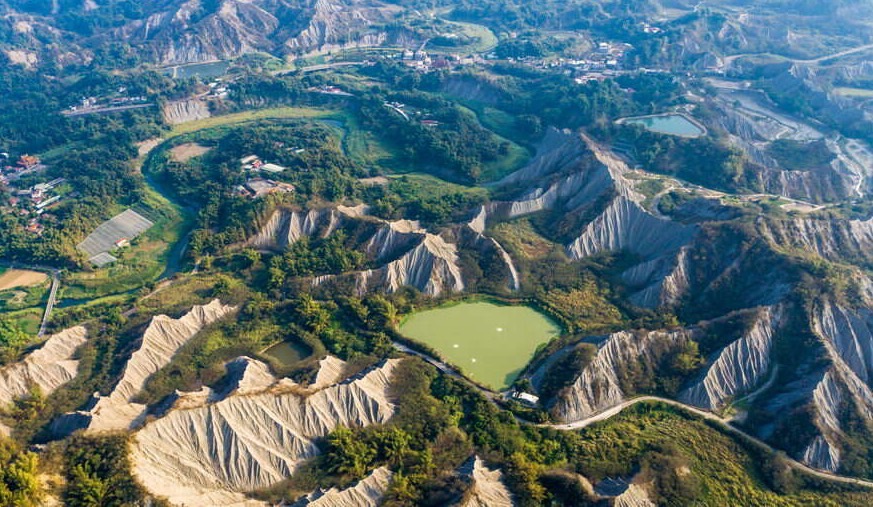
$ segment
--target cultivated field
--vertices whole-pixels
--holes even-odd
[[[49,277],[44,273],[27,270],[10,269],[0,274],[0,291],[23,287],[31,287],[43,284]]]
[[[131,240],[150,228],[154,224],[133,210],[128,209],[97,227],[77,248],[91,256],[110,251],[116,247],[116,242],[124,239]]]

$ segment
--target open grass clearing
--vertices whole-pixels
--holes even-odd
[[[171,159],[177,162],[184,163],[192,159],[204,155],[212,148],[195,143],[185,143],[174,147],[169,150],[170,151]]]
[[[227,114],[184,123],[174,126],[167,138],[170,138],[189,133],[222,126],[238,124],[262,120],[309,118],[324,118],[334,116],[338,113],[329,110],[303,107],[278,107]]]

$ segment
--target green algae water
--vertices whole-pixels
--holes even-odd
[[[310,355],[311,353],[305,345],[294,342],[283,341],[272,346],[264,351],[263,353],[272,357],[279,361],[283,366],[290,366],[295,364]]]
[[[522,306],[503,306],[485,302],[468,302],[415,313],[403,323],[400,330],[403,335],[427,345],[438,351],[444,359],[461,368],[466,376],[494,389],[508,388],[532,357],[538,346],[560,334],[560,328],[544,315],[528,307]]]

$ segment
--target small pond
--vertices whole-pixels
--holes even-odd
[[[263,354],[271,357],[275,359],[284,366],[290,366],[309,356],[312,352],[305,345],[291,341],[284,341],[276,344],[265,350]]]
[[[504,389],[509,387],[533,356],[538,346],[560,334],[560,328],[544,315],[527,306],[506,306],[483,302],[465,302],[412,314],[402,325],[400,330],[403,335],[427,345],[438,351],[445,360],[461,368],[468,377],[494,389]]]
[[[641,125],[648,130],[653,132],[690,138],[697,138],[702,136],[706,133],[705,129],[682,114],[666,114],[661,115],[631,118],[626,118],[618,121],[621,123]]]

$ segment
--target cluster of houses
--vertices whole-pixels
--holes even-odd
[[[262,197],[266,195],[280,193],[290,193],[295,191],[294,185],[275,181],[271,179],[256,176],[248,178],[244,184],[236,187],[236,194],[254,199]],[[248,155],[240,159],[241,170],[248,175],[252,175],[256,173],[263,172],[274,174],[278,174],[285,171],[286,168],[277,164],[269,163],[264,163],[258,155]],[[295,154],[302,154],[306,149],[296,148],[292,150]]]
[[[426,112],[419,110],[414,110],[407,108],[406,104],[395,101],[384,102],[383,105],[401,115],[405,120],[410,121],[414,119],[419,120],[422,125],[429,127],[436,127],[442,124],[438,121],[433,119],[427,118],[428,114]]]
[[[310,91],[322,94],[335,96],[350,97],[354,96],[353,94],[346,91],[336,86],[330,85],[322,85],[324,86],[310,88],[309,92]]]
[[[83,97],[78,104],[70,105],[67,112],[72,113],[81,113],[94,110],[117,107],[144,104],[148,102],[148,98],[144,96],[127,96],[127,87],[119,87],[113,95],[102,97]]]
[[[414,51],[409,48],[396,55],[404,64],[415,69],[426,72],[432,70],[437,70],[448,69],[453,67],[471,65],[484,62],[484,59],[478,55],[474,55],[462,56],[457,54],[432,56],[422,49]]]
[[[229,90],[228,85],[224,83],[222,79],[216,79],[208,83],[209,92],[207,94],[208,97],[213,98],[226,98],[229,94]]]
[[[45,170],[46,166],[42,164],[38,157],[27,154],[20,156],[16,163],[10,163],[10,157],[8,153],[0,153],[0,180],[0,184],[5,185],[16,180],[25,175]]]

